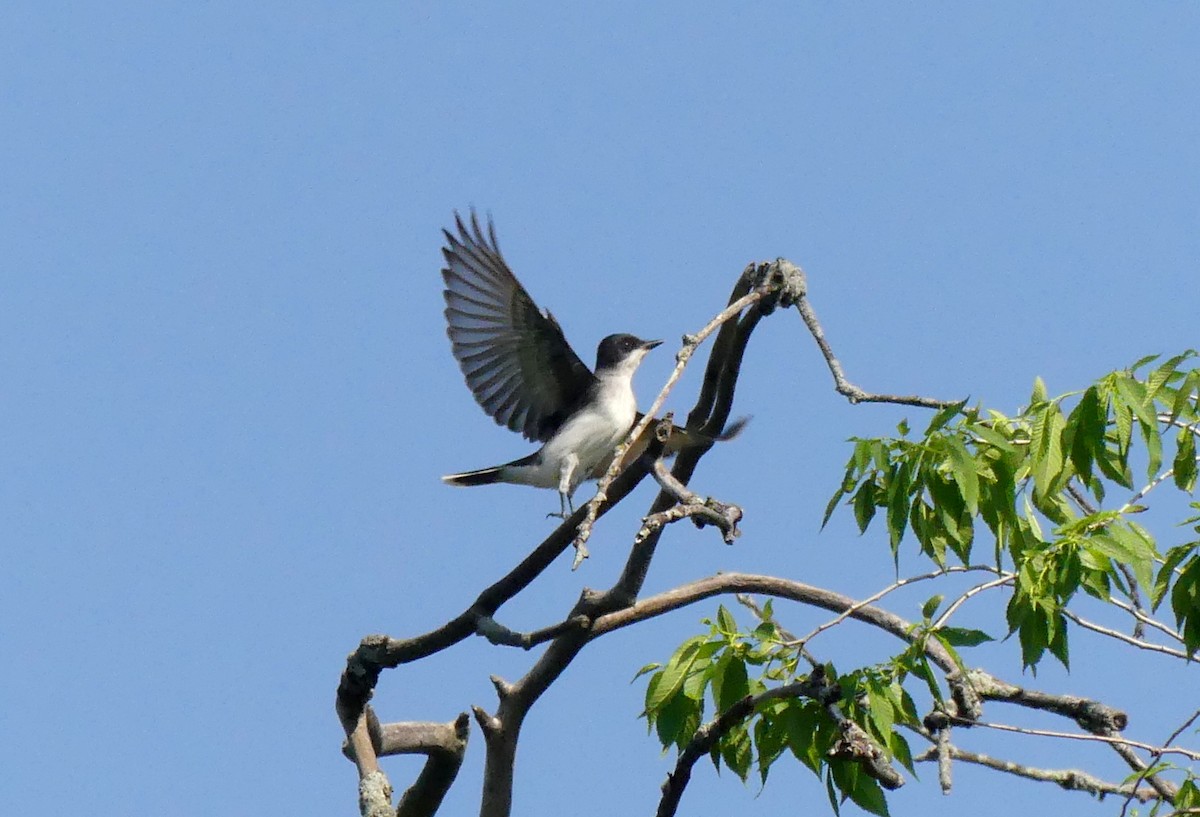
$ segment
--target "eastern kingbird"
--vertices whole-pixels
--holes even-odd
[[[499,466],[444,476],[443,481],[456,486],[474,486],[500,482],[558,489],[562,519],[573,511],[572,494],[583,481],[599,477],[608,466],[615,449],[639,417],[631,379],[646,353],[661,344],[660,340],[647,341],[626,333],[605,337],[598,346],[595,373],[588,369],[568,343],[560,326],[548,310],[540,310],[503,260],[490,219],[486,236],[472,210],[470,230],[456,212],[457,237],[445,229],[445,313],[453,352],[478,403],[498,423],[544,445],[533,454]]]

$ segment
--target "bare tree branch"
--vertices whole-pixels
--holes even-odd
[[[487,638],[489,642],[496,645],[521,647],[526,650],[550,640],[572,629],[585,629],[590,625],[590,621],[586,616],[578,615],[566,619],[548,627],[528,633],[520,633],[503,626],[490,617],[481,618],[477,633]]]
[[[477,632],[481,621],[494,615],[501,606],[531,583],[570,545],[574,531],[573,521],[582,517],[582,508],[572,517],[561,524],[531,553],[506,575],[483,591],[467,609],[440,627],[422,635],[406,639],[394,639],[384,635],[368,635],[347,659],[347,665],[339,682],[337,697],[339,713],[344,710],[343,725],[350,719],[351,726],[370,697],[382,670],[427,657],[451,646]],[[600,508],[601,515],[626,496],[645,476],[648,470],[644,463],[636,463],[623,472],[610,491],[610,500]]]
[[[1044,769],[1024,765],[965,750],[948,743],[945,750],[950,758],[978,765],[1033,780],[1054,783],[1067,790],[1088,792],[1097,795],[1114,794],[1131,795],[1143,803],[1157,798],[1158,794],[1151,788],[1138,788],[1133,784],[1118,784],[1101,780],[1083,771]],[[941,744],[914,757],[914,762],[932,762],[938,760]]]
[[[1045,711],[1071,719],[1094,735],[1099,735],[1119,732],[1127,726],[1128,719],[1126,713],[1093,700],[1077,696],[1052,694],[1020,687],[1001,680],[982,670],[975,669],[968,672],[966,681],[982,699],[1019,705],[1028,708]]]
[[[952,745],[950,741],[951,729],[949,725],[945,725],[935,731],[936,744],[933,753],[937,760],[939,785],[943,794],[950,794],[953,785],[951,760],[952,756]]]
[[[383,727],[384,747],[393,749],[380,754],[420,752],[427,754],[426,763],[413,785],[402,796],[396,811],[396,817],[429,817],[436,813],[460,769],[469,737],[469,719],[464,712],[452,724],[389,724]],[[406,741],[412,741],[411,749]]]
[[[590,637],[595,638],[617,629],[669,612],[717,595],[741,593],[753,593],[787,599],[839,613],[848,612],[850,618],[875,626],[906,642],[911,642],[913,637],[910,622],[881,608],[862,604],[854,599],[832,591],[780,577],[737,573],[725,573],[696,581],[640,601],[629,607],[598,617],[590,632]],[[924,647],[929,658],[947,674],[957,674],[958,668],[952,657],[938,642],[929,640]]]
[[[654,462],[653,475],[666,492],[671,494],[679,503],[666,510],[645,517],[642,529],[635,535],[635,543],[642,541],[652,533],[659,531],[668,524],[687,518],[691,518],[698,528],[711,525],[721,529],[725,544],[732,544],[741,533],[737,526],[742,516],[742,511],[738,506],[722,502],[711,497],[704,499],[693,493],[669,473],[661,460]]]

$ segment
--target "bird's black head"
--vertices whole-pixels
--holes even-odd
[[[614,369],[619,367],[623,364],[636,367],[645,353],[661,344],[661,340],[646,341],[632,335],[622,333],[611,335],[603,339],[598,346],[596,368],[597,372],[607,369]]]

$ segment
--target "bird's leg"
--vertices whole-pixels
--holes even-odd
[[[572,478],[577,467],[578,457],[574,454],[568,454],[563,460],[560,470],[560,477],[558,487],[558,491],[560,498],[560,512],[556,514],[552,512],[547,514],[548,517],[556,517],[564,520],[574,513],[572,498],[573,492]]]

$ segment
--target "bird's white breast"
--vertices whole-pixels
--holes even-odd
[[[579,461],[572,479],[572,489],[585,479],[599,463],[609,456],[631,427],[636,415],[636,402],[629,375],[622,371],[599,376],[597,391],[588,407],[570,418],[541,451],[541,465],[549,479],[557,480],[562,461],[573,452]]]

